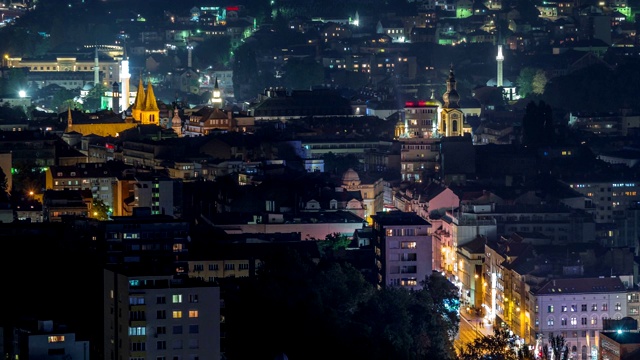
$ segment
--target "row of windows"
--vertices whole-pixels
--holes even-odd
[[[146,335],[146,327],[129,327],[129,336],[142,335]],[[199,334],[199,325],[195,324],[190,324],[192,325],[188,325],[188,334]],[[172,328],[172,334],[183,334],[183,325],[173,325]],[[158,326],[155,330],[155,335],[163,335],[167,334],[167,330],[165,326]]]
[[[593,325],[598,325],[598,317],[595,315],[589,319],[585,316],[580,318],[580,322],[581,326],[587,326],[588,324]],[[566,317],[562,317],[560,320],[560,326],[566,326],[570,323],[571,326],[577,326],[578,322],[577,317],[572,317],[569,319]],[[551,316],[547,318],[547,326],[552,327],[555,323],[555,317]],[[601,319],[605,320],[609,318],[605,315]],[[536,327],[538,324],[538,320],[536,320]]]
[[[183,317],[183,311],[179,310],[174,310],[170,312],[173,319],[179,319]],[[157,310],[156,314],[156,318],[159,319],[166,319],[166,310]],[[198,318],[199,314],[198,310],[189,310],[188,313],[188,317],[191,318]]]
[[[563,304],[560,308],[560,312],[565,312],[569,311],[574,312],[578,311],[576,303],[569,306]],[[600,310],[603,311],[608,311],[608,303],[602,303]],[[553,313],[555,309],[554,305],[550,305],[546,308],[548,313]],[[581,304],[581,311],[584,312],[588,311],[588,307],[587,304]],[[598,311],[598,305],[594,303],[591,306],[591,311]],[[620,312],[621,308],[621,303],[615,303],[615,310]]]
[[[200,271],[204,271],[204,265],[202,264],[194,264],[193,269],[194,272]],[[217,264],[209,264],[208,266],[208,270],[211,271],[218,271],[219,269],[219,265]],[[242,264],[238,264],[238,269],[241,270],[248,270],[249,268],[249,264],[247,263],[240,263]],[[224,266],[224,270],[235,270],[235,264],[225,264]]]
[[[35,71],[40,70],[51,70],[60,70],[60,66],[38,66],[33,66],[32,65],[31,70]],[[93,67],[88,67],[86,66],[82,67],[78,66],[76,70],[77,71],[81,70],[90,71],[94,71]],[[106,66],[102,66],[102,70],[106,70]],[[113,66],[112,68],[110,65],[109,70],[113,70]],[[70,71],[66,68],[64,68],[68,70],[64,70],[66,71]]]
[[[409,228],[407,229],[404,228],[400,229],[387,229],[386,232],[386,236],[415,236],[415,229]]]
[[[130,345],[130,351],[146,351],[146,342],[132,342]],[[175,350],[178,349],[183,349],[183,341],[180,339],[176,339],[171,341],[171,348]],[[198,339],[189,339],[187,345],[189,349],[199,349],[199,343]],[[156,342],[156,350],[167,350],[167,342],[162,340]],[[193,359],[197,359],[197,356],[193,355],[196,357],[190,357]],[[180,357],[174,356],[173,359],[179,358]],[[164,359],[164,357],[158,357],[158,359]]]

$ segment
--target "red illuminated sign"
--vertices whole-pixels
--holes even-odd
[[[229,6],[225,9],[228,11],[239,11],[239,6]]]
[[[427,101],[423,100],[418,100],[420,101],[406,101],[405,103],[405,107],[424,107],[428,106],[428,105]]]

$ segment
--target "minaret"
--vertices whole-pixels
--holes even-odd
[[[190,69],[192,68],[192,52],[194,47],[193,46],[191,43],[187,43],[188,57],[187,68]]]
[[[496,58],[497,64],[497,79],[496,83],[497,87],[502,87],[503,85],[503,65],[504,57],[502,51],[502,45],[498,45],[498,54]]]
[[[71,108],[69,106],[68,110],[67,123],[67,132],[71,132],[72,130],[73,121],[72,118]]]
[[[120,74],[121,86],[121,111],[124,112],[127,110],[130,104],[130,90],[129,81],[131,76],[129,72],[129,62],[128,58],[126,54],[126,45],[123,45],[123,58],[121,64]]]
[[[94,87],[95,87],[99,84],[100,80],[99,73],[99,63],[98,50],[97,45],[95,49],[94,64]]]

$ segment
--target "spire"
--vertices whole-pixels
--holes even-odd
[[[144,111],[159,111],[159,110],[150,79],[148,81],[145,99],[144,100]]]
[[[222,102],[221,90],[220,92],[217,76],[216,76],[214,84],[214,88],[212,93],[212,97],[210,101],[214,106],[215,107],[219,107],[221,106],[223,101]]]
[[[144,86],[142,81],[142,77],[140,74],[139,82],[131,112],[131,117],[139,122],[141,119],[141,112],[144,108],[145,94]]]
[[[132,109],[135,110],[139,110],[143,109],[143,105],[145,100],[145,93],[143,84],[142,77],[140,77],[138,86],[135,99],[134,98],[134,103]]]
[[[449,75],[447,82],[446,81],[447,91],[443,95],[444,104],[444,108],[459,108],[459,101],[460,97],[456,89],[456,82],[453,69],[453,64],[451,64]]]

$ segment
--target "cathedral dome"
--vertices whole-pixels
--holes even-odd
[[[342,179],[343,184],[348,185],[358,185],[360,184],[360,180],[359,176],[357,172],[351,168],[350,168],[343,174]]]

